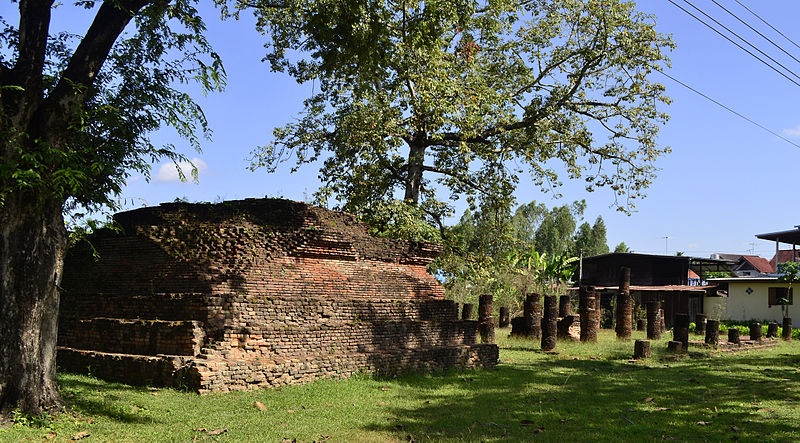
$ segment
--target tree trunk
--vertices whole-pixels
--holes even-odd
[[[67,235],[62,214],[62,202],[42,201],[30,192],[12,192],[8,194],[0,212],[0,414],[5,415],[16,408],[27,414],[38,414],[64,405],[56,383],[56,359],[57,325],[59,306],[59,287],[67,241]]]
[[[422,188],[423,172],[425,149],[425,144],[409,144],[410,149],[407,168],[406,186],[404,198],[406,202],[410,202],[415,205],[419,203],[419,199]],[[420,135],[415,135],[415,139],[424,137]]]

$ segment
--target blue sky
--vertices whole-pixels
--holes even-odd
[[[610,247],[623,241],[636,252],[655,253],[682,251],[687,255],[706,256],[714,252],[754,253],[770,258],[774,253],[774,244],[754,238],[754,234],[789,229],[800,222],[796,180],[800,149],[745,121],[657,73],[674,101],[667,111],[673,118],[661,132],[660,143],[672,147],[672,153],[658,160],[659,176],[631,216],[618,213],[611,206],[614,198],[609,191],[584,192],[582,182],[567,183],[559,191],[564,197],[556,200],[523,182],[516,193],[519,202],[537,201],[552,206],[586,198],[588,204],[585,219],[591,223],[599,214],[605,219]],[[280,196],[296,200],[309,200],[319,184],[315,167],[309,164],[296,174],[247,171],[249,152],[270,140],[272,129],[292,120],[302,108],[302,100],[310,95],[312,85],[298,85],[285,74],[271,73],[267,64],[262,62],[264,37],[255,32],[250,19],[220,22],[212,9],[206,17],[211,42],[222,57],[229,77],[225,92],[199,98],[214,132],[213,140],[204,144],[202,153],[197,153],[167,131],[153,135],[156,142],[175,142],[199,166],[200,183],[179,183],[172,164],[155,164],[151,182],[134,176],[120,197],[127,207],[151,205],[184,197],[192,201],[211,201],[265,196]],[[656,15],[659,32],[671,34],[679,47],[672,53],[671,75],[793,141],[800,144],[799,88],[664,0],[637,1],[639,10]],[[767,2],[743,2],[799,44],[796,19],[800,14],[800,1],[775,0]],[[800,73],[800,64],[784,55],[717,7],[711,0],[692,1],[792,69]],[[776,34],[732,0],[717,0],[769,36],[799,59],[800,49]],[[81,21],[65,6],[54,13],[54,26],[68,27],[74,32],[83,32],[73,24]],[[10,22],[17,4],[9,3],[0,12]]]

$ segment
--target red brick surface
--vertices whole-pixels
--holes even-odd
[[[65,265],[61,314],[59,366],[77,371],[91,364],[93,373],[128,382],[186,386],[203,392],[250,388],[301,382],[314,378],[347,376],[356,371],[390,373],[458,367],[493,366],[497,360],[496,345],[475,345],[477,322],[457,320],[457,305],[444,299],[444,290],[424,268],[440,250],[437,245],[375,238],[353,216],[286,200],[252,199],[211,205],[175,203],[121,213],[115,217],[125,233],[98,232],[90,240],[99,257],[84,243],[70,249]]]

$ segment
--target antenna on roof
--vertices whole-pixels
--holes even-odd
[[[668,239],[671,237],[669,236],[665,236],[663,237],[659,237],[665,239],[665,255],[668,255]]]

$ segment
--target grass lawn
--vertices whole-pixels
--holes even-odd
[[[173,390],[140,388],[69,374],[59,374],[61,390],[76,415],[64,414],[44,420],[21,419],[21,423],[0,430],[0,441],[65,441],[83,432],[90,434],[82,441],[284,441],[367,441],[371,442],[444,440],[467,441],[630,441],[685,440],[800,441],[800,343],[794,341],[769,348],[735,353],[719,353],[695,347],[691,355],[672,361],[665,356],[666,341],[653,342],[653,357],[645,362],[630,362],[634,344],[616,342],[613,331],[602,331],[599,345],[558,342],[558,353],[543,354],[534,341],[506,339],[507,330],[497,330],[501,362],[496,370],[461,372],[378,380],[366,376],[336,381],[327,380],[283,389],[201,396]],[[265,411],[255,407],[254,402],[263,403]],[[634,332],[634,338],[643,338],[644,332]]]

